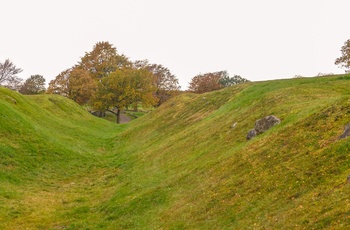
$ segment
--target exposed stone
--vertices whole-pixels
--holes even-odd
[[[256,136],[266,131],[275,125],[280,123],[281,121],[280,119],[275,116],[271,115],[266,117],[265,117],[256,121],[255,124],[255,128],[250,130],[247,135],[245,139],[250,140]]]
[[[350,175],[348,175],[347,179],[347,183],[350,183]]]
[[[236,127],[238,123],[236,122],[234,123],[233,123],[231,127],[232,129]]]
[[[255,124],[255,130],[256,130],[258,134],[260,134],[266,131],[275,125],[280,123],[281,121],[280,119],[275,116],[271,115],[266,117],[265,117],[256,121]]]
[[[255,129],[251,129],[248,133],[246,137],[247,140],[251,140],[253,138],[257,135],[257,131]]]
[[[350,136],[350,123],[348,124],[344,127],[344,131],[343,134],[338,138],[341,139],[345,138],[349,136]]]

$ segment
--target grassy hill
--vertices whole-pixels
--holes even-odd
[[[350,173],[350,139],[338,139],[345,125],[350,122],[350,75],[270,81],[244,84],[205,94],[184,94],[165,104],[156,110],[125,125],[118,125],[93,117],[76,104],[64,98],[51,95],[25,96],[0,88],[0,229],[313,229],[345,229],[350,226],[350,186],[347,182],[347,177]],[[247,132],[254,127],[254,121],[268,115],[276,115],[283,122],[250,141],[246,140]]]

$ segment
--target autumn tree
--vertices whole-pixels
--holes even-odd
[[[216,72],[201,74],[197,75],[191,79],[190,85],[189,86],[189,90],[196,93],[203,93],[220,89],[224,87],[220,82],[221,79],[227,75],[227,71],[218,71],[220,72]]]
[[[146,106],[155,104],[157,100],[153,95],[154,90],[152,82],[152,77],[150,73],[146,74],[145,70],[141,70],[132,68],[125,68],[123,69],[118,69],[111,73],[107,76],[103,78],[99,81],[97,90],[95,95],[93,104],[94,108],[100,111],[109,111],[113,113],[117,116],[117,123],[120,123],[120,114],[121,110],[130,106],[136,101],[141,103]]]
[[[22,69],[18,68],[8,59],[6,59],[2,64],[0,61],[0,85],[7,87],[14,90],[18,90],[20,83],[23,80],[16,75],[22,72]]]
[[[127,57],[123,55],[119,55],[116,48],[108,42],[99,42],[94,45],[92,52],[87,52],[81,59],[78,65],[89,72],[92,78],[97,80],[107,76],[114,71],[123,67],[130,66],[130,62]]]
[[[76,66],[71,70],[69,74],[68,89],[68,97],[76,102],[81,105],[87,104],[93,96],[96,90],[97,86],[97,81],[92,78],[88,71],[78,66]]]
[[[63,71],[52,80],[50,81],[49,86],[47,90],[47,93],[52,94],[58,94],[66,97],[70,94],[69,83],[69,79],[70,73],[72,69],[68,69],[64,71]]]
[[[97,42],[91,52],[87,52],[77,65],[62,72],[53,80],[49,84],[47,92],[62,95],[72,99],[80,104],[85,104],[90,101],[94,94],[97,87],[98,82],[105,77],[106,77],[111,73],[120,68],[130,65],[130,63],[124,55],[117,54],[117,49],[107,42]]]
[[[33,75],[28,78],[27,78],[21,87],[19,91],[20,93],[25,94],[37,94],[44,93],[45,91],[45,78],[41,75]]]
[[[47,93],[52,94],[59,94],[69,98],[81,105],[88,103],[93,96],[97,87],[97,81],[92,78],[87,70],[84,69],[79,66],[75,66],[62,72],[54,79],[50,81]]]
[[[178,80],[175,75],[172,74],[169,69],[159,64],[151,64],[146,60],[140,60],[142,61],[137,61],[134,63],[134,67],[138,69],[146,69],[152,73],[154,77],[153,80],[153,84],[154,84],[156,88],[155,95],[158,99],[157,107],[163,103],[171,97],[178,94],[179,91],[181,87],[180,86]]]
[[[196,93],[203,93],[212,91],[220,89],[242,83],[250,81],[238,75],[234,75],[233,77],[230,77],[227,71],[219,71],[217,72],[213,72],[204,74],[200,74],[192,78],[190,83],[189,90]]]
[[[348,39],[341,48],[341,50],[342,56],[336,59],[335,62],[336,65],[340,65],[341,67],[346,69],[346,72],[350,72],[350,39]]]
[[[129,76],[131,77],[131,86],[134,87],[135,91],[135,97],[133,102],[139,104],[141,104],[143,107],[154,106],[159,100],[155,94],[157,88],[154,84],[154,78],[155,76],[147,69],[128,69],[124,70],[127,71]]]

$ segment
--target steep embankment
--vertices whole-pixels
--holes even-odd
[[[126,173],[121,175],[121,181],[126,181],[120,192],[115,194],[113,200],[105,205],[106,218],[121,228],[137,228],[149,224],[155,228],[230,229],[267,229],[344,227],[350,225],[349,215],[350,207],[349,198],[350,186],[345,182],[350,170],[349,148],[350,140],[338,140],[345,125],[350,122],[350,76],[335,76],[322,78],[284,80],[245,84],[223,90],[202,95],[186,94],[168,103],[151,114],[136,121],[119,137],[118,142],[124,145],[122,151],[129,159],[120,164]],[[254,127],[254,121],[268,115],[275,115],[283,121],[265,133],[250,141],[246,141],[246,133]]]
[[[88,187],[92,184],[104,183],[102,177],[114,174],[115,170],[105,171],[100,159],[112,148],[111,143],[120,127],[109,122],[95,118],[78,105],[62,97],[53,95],[25,96],[0,87],[0,229],[41,229],[59,227],[61,223],[65,221],[64,213],[68,211],[72,212],[79,207],[79,199],[85,199],[83,196],[98,195],[100,191],[93,191]]]
[[[84,112],[81,108],[65,99],[53,96],[26,97],[1,89],[0,96],[0,151],[1,155],[0,204],[3,208],[0,212],[0,228],[11,229],[15,228],[72,229],[285,229],[292,228],[301,229],[346,228],[349,224],[350,204],[349,200],[350,186],[346,181],[350,171],[349,149],[350,139],[337,140],[346,124],[350,122],[350,76],[317,77],[244,84],[218,91],[200,95],[185,94],[167,103],[153,112],[126,125],[119,126],[99,120]],[[247,132],[254,127],[254,121],[268,115],[276,115],[283,122],[250,141],[245,140]]]

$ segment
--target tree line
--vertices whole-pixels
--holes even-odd
[[[0,87],[1,85],[13,90],[18,91],[23,94],[35,94],[44,93],[45,91],[45,80],[43,76],[39,75],[33,75],[31,76],[23,82],[23,80],[16,75],[20,73],[23,71],[21,68],[17,68],[9,59],[7,59],[2,63],[0,63]]]
[[[125,108],[134,107],[141,105],[145,107],[150,106],[159,106],[171,97],[180,93],[180,86],[177,77],[171,73],[169,69],[159,64],[152,64],[147,60],[131,61],[124,55],[118,54],[117,50],[113,45],[108,42],[98,42],[94,46],[92,51],[88,52],[79,60],[77,64],[63,71],[54,78],[49,84],[48,88],[45,90],[45,78],[41,75],[33,75],[24,81],[16,75],[22,72],[22,68],[18,68],[7,58],[0,66],[0,85],[18,91],[23,94],[37,94],[44,93],[59,94],[69,98],[82,105],[86,105],[102,114],[107,111],[117,114],[117,122],[120,122],[120,111]],[[193,77],[189,83],[189,91],[196,93],[203,93],[250,81],[238,75],[230,77],[227,71],[220,71],[202,74],[199,74]],[[341,49],[342,56],[335,60],[335,64],[345,68],[348,73],[350,69],[350,39],[344,43]]]
[[[126,108],[141,106],[145,107],[152,106],[159,106],[171,97],[180,93],[180,87],[177,77],[171,73],[169,69],[159,64],[153,64],[146,60],[131,61],[124,55],[118,54],[117,50],[113,45],[108,42],[99,42],[94,45],[92,51],[88,52],[79,60],[77,64],[59,73],[49,84],[47,90],[45,90],[45,79],[40,75],[33,75],[24,81],[16,76],[23,70],[13,65],[8,59],[0,67],[4,72],[0,72],[0,84],[24,94],[37,94],[41,93],[58,94],[69,98],[81,105],[87,105],[94,112],[101,116],[107,111],[116,114],[118,124],[120,120],[120,111]],[[222,71],[197,75],[191,79],[189,90],[196,93],[202,93],[219,89],[236,84],[247,81],[239,76],[229,77],[227,71]]]

